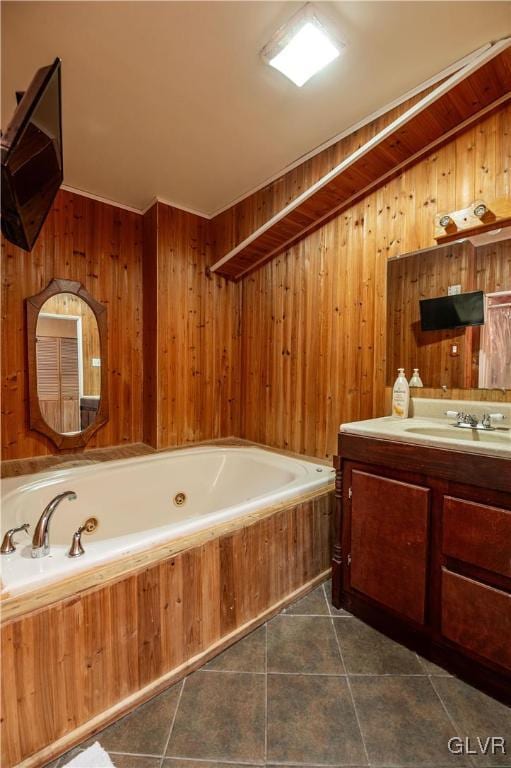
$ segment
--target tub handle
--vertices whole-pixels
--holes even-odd
[[[30,527],[28,523],[25,523],[20,526],[15,528],[9,529],[4,536],[0,549],[0,554],[9,554],[15,551],[16,547],[13,541],[13,536],[18,532],[23,531],[28,532],[29,527]]]
[[[71,546],[68,552],[68,557],[77,557],[83,555],[85,552],[81,543],[81,535],[87,526],[83,525],[78,528],[78,529],[73,535]]]

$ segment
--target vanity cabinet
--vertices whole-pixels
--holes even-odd
[[[341,433],[336,468],[337,515],[333,559],[333,602],[338,608],[343,607],[384,632],[504,699],[511,699],[511,462],[507,459],[445,450],[350,434]]]

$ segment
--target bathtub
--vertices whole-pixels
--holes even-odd
[[[220,524],[312,491],[332,482],[334,470],[326,465],[289,457],[256,447],[204,446],[48,472],[4,480],[2,484],[2,535],[10,528],[29,522],[30,532],[16,534],[17,549],[13,554],[0,556],[2,591],[10,596],[32,590],[43,584],[65,579],[82,570],[86,570]],[[67,489],[77,493],[76,501],[61,501],[50,522],[50,555],[37,559],[31,558],[31,536],[41,512],[53,497]],[[73,560],[67,556],[74,531],[89,517],[97,517],[98,525],[94,533],[81,535],[85,554]]]

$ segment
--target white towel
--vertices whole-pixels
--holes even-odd
[[[101,746],[98,741],[94,743],[94,744],[82,752],[73,757],[70,762],[66,763],[66,768],[115,768],[115,767],[106,751]]]

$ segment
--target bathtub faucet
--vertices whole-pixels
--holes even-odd
[[[66,491],[59,494],[51,500],[44,510],[36,526],[33,537],[32,544],[32,557],[37,558],[45,556],[49,554],[50,545],[49,538],[49,527],[52,516],[60,502],[66,498],[70,501],[77,499],[77,494],[73,491]]]

